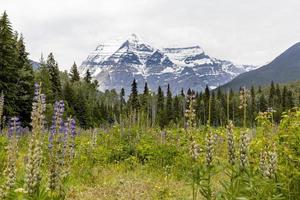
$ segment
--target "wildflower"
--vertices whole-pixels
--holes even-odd
[[[186,124],[187,128],[192,127],[196,126],[195,125],[195,118],[196,116],[194,106],[195,100],[195,96],[193,92],[192,94],[188,95],[187,98],[188,107],[187,108],[185,111]]]
[[[213,150],[214,140],[214,136],[212,132],[210,131],[209,131],[206,136],[206,140],[205,138],[206,144],[206,164],[209,169],[212,165],[213,159]]]
[[[33,100],[31,117],[32,121],[32,133],[30,137],[29,147],[28,154],[28,159],[26,164],[25,175],[25,188],[28,192],[30,197],[31,196],[38,191],[39,186],[41,179],[41,174],[40,170],[42,162],[42,147],[41,134],[44,129],[44,123],[45,115],[44,117],[45,107],[45,98],[43,94],[41,94],[41,89],[40,84],[35,83],[35,87],[34,98]]]
[[[248,138],[246,132],[244,132],[241,134],[240,141],[240,167],[241,171],[244,171],[245,170],[247,165],[248,165]]]
[[[273,144],[273,151],[270,151],[268,155],[269,157],[269,161],[268,172],[269,178],[274,178],[275,176],[275,175],[277,168],[277,153],[275,148],[275,144]]]
[[[233,124],[231,120],[230,120],[227,127],[227,134],[228,150],[228,158],[229,158],[228,160],[231,165],[234,165],[235,163],[235,152],[234,141],[233,128]]]
[[[17,151],[17,140],[16,136],[17,132],[19,129],[19,125],[20,123],[18,117],[14,117],[10,119],[9,124],[8,134],[9,142],[7,148],[7,160],[6,167],[4,171],[4,175],[5,179],[4,184],[1,189],[0,195],[0,199],[5,199],[9,191],[13,189],[15,185],[16,179],[16,171]]]
[[[268,154],[266,150],[266,146],[260,154],[260,158],[259,167],[262,175],[264,176],[268,176],[267,163],[268,165],[267,160],[267,156]]]
[[[56,101],[54,107],[54,114],[53,114],[51,130],[49,138],[50,159],[49,172],[49,179],[48,186],[51,192],[58,191],[60,191],[61,187],[61,181],[63,177],[63,170],[62,170],[64,163],[64,143],[63,145],[65,133],[66,131],[65,124],[62,119],[64,111],[64,102],[62,101]],[[63,136],[61,135],[64,134]]]
[[[190,148],[190,153],[192,157],[192,158],[195,162],[198,158],[200,154],[200,148],[198,144],[194,141],[193,141]]]

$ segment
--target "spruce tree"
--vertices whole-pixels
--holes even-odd
[[[18,74],[17,85],[17,93],[16,106],[18,110],[18,113],[24,126],[28,126],[30,125],[31,117],[31,113],[32,103],[34,92],[34,78],[33,69],[31,64],[28,58],[28,54],[26,51],[23,37],[22,34],[17,43],[17,50],[18,54],[17,61]]]
[[[4,115],[8,117],[17,114],[17,110],[15,106],[15,99],[17,99],[18,88],[17,87],[18,72],[17,63],[18,57],[16,49],[16,41],[12,31],[12,28],[6,12],[4,12],[0,19],[0,77],[0,91],[3,91],[5,98],[4,111]]]
[[[130,96],[131,108],[132,110],[137,112],[139,108],[140,105],[139,104],[138,96],[137,83],[135,79],[134,79],[131,85],[131,92]]]
[[[147,111],[149,102],[149,90],[147,82],[145,82],[144,89],[142,97],[142,103],[141,101],[142,107],[144,110],[145,111]]]
[[[173,111],[173,103],[172,94],[169,83],[167,89],[166,109],[167,124],[168,123],[170,123],[173,119],[174,112]]]
[[[164,113],[165,115],[164,102],[164,94],[160,86],[158,87],[157,98],[157,117],[158,123],[161,128],[163,128],[165,124],[165,117]]]
[[[287,101],[288,91],[286,86],[283,87],[282,98],[282,108],[283,110],[287,110],[288,106]]]
[[[275,99],[276,91],[275,86],[273,80],[271,83],[268,102],[269,107],[274,107]]]
[[[61,99],[62,94],[61,89],[62,89],[61,87],[60,76],[57,62],[55,61],[53,53],[50,53],[47,59],[46,65],[50,75],[50,79],[53,96],[54,99],[57,100]]]
[[[73,66],[71,68],[70,72],[71,82],[75,82],[80,81],[80,78],[76,63],[74,62]]]
[[[89,70],[89,68],[86,72],[86,74],[84,78],[84,81],[89,84],[91,84],[92,79],[91,74]]]
[[[122,115],[124,112],[124,108],[126,103],[125,100],[125,91],[123,87],[120,92],[120,111]]]

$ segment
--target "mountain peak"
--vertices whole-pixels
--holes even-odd
[[[94,79],[98,80],[100,90],[113,89],[120,90],[123,86],[126,91],[130,91],[130,86],[134,77],[139,83],[139,87],[143,87],[143,82],[148,82],[150,90],[156,90],[159,85],[164,89],[169,83],[172,87],[172,92],[177,93],[183,88],[186,89],[190,88],[199,91],[204,89],[206,85],[212,86],[216,87],[229,81],[234,77],[241,73],[247,71],[244,66],[235,66],[232,62],[220,60],[211,57],[205,54],[202,48],[198,45],[183,47],[175,47],[158,49],[149,45],[140,39],[135,33],[129,35],[110,42],[103,43],[85,59],[79,69],[82,76],[88,68]]]
[[[128,40],[130,42],[135,43],[139,43],[141,40],[139,36],[137,34],[133,33],[129,35]]]

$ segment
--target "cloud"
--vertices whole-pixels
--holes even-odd
[[[261,65],[269,61],[287,48],[300,40],[300,11],[300,2],[296,0],[267,0],[263,1],[259,0],[246,1],[234,0],[184,0],[125,0],[26,0],[0,1],[0,12],[7,11],[15,30],[23,33],[31,59],[38,60],[42,51],[45,55],[53,51],[61,69],[69,69],[74,60],[79,64],[96,47],[99,42],[109,40],[115,37],[127,35],[134,32],[141,36],[147,42],[157,47],[170,46],[178,46],[199,45],[203,47],[209,55],[223,59],[227,59],[237,63]]]

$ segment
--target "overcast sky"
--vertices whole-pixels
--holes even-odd
[[[79,65],[100,42],[135,33],[148,43],[156,47],[200,45],[208,55],[218,58],[230,60],[236,63],[261,65],[272,60],[277,55],[295,43],[300,41],[300,0],[294,0],[161,0],[37,0],[0,0],[0,12],[6,10],[13,25],[13,28],[24,35],[30,57],[38,61],[42,52],[45,56],[50,52],[54,52],[55,57],[61,69],[69,69],[74,61]]]

